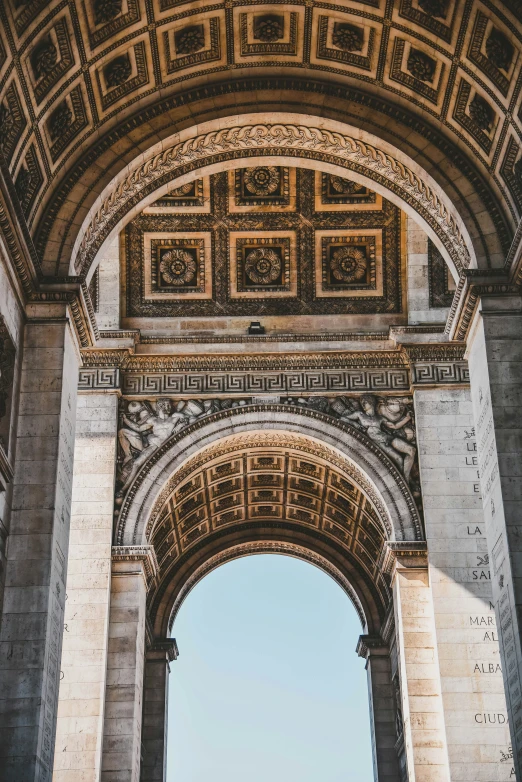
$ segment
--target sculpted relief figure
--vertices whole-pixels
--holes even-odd
[[[204,416],[226,409],[247,405],[253,401],[249,399],[229,400],[175,400],[161,398],[156,401],[122,401],[118,437],[119,444],[118,465],[118,504],[130,486],[140,468],[153,452],[173,435]],[[366,434],[392,461],[404,476],[414,494],[418,494],[415,435],[412,402],[408,398],[376,396],[367,394],[360,397],[349,397],[343,396],[328,398],[319,396],[304,398],[288,397],[279,401],[294,406],[302,406],[316,410],[348,423]]]
[[[174,434],[204,416],[231,407],[246,405],[246,400],[236,400],[232,402],[225,400],[192,400],[176,402],[167,398],[161,398],[154,403],[148,400],[124,402],[120,414],[120,421],[118,433],[118,439],[120,450],[118,461],[118,482],[120,486],[118,493],[119,499],[123,496],[131,484],[140,467],[155,450]]]
[[[416,454],[416,448],[413,444],[415,434],[412,425],[412,414],[406,411],[404,403],[399,398],[379,398],[378,402],[372,395],[363,395],[360,400],[361,411],[343,415],[341,419],[356,421],[371,439],[375,441],[386,454],[390,457],[403,473],[408,483]]]
[[[395,397],[377,397],[368,393],[359,398],[343,397],[330,398],[322,397],[314,397],[294,399],[288,398],[284,401],[289,404],[299,404],[333,416],[340,420],[348,422],[363,432],[380,447],[399,469],[411,486],[411,477],[416,455],[415,432],[411,399]]]

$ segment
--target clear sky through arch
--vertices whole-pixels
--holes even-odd
[[[173,632],[178,641],[181,656],[171,666],[169,694],[168,782],[373,782],[366,671],[354,650],[362,627],[349,598],[331,578],[308,563],[285,556],[257,555],[227,563],[205,577],[186,598],[175,621]]]

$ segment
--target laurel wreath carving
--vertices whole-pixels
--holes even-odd
[[[115,186],[105,198],[85,229],[76,260],[76,270],[81,271],[86,269],[109,232],[125,214],[125,207],[142,192],[146,195],[146,188],[163,175],[173,173],[184,166],[197,163],[207,157],[234,151],[249,150],[293,150],[307,151],[313,155],[325,154],[338,159],[339,164],[349,168],[350,163],[365,167],[370,177],[383,179],[404,192],[405,199],[421,213],[430,219],[442,242],[459,271],[470,265],[470,255],[456,219],[436,193],[416,174],[401,162],[383,150],[352,136],[319,128],[288,124],[258,124],[221,129],[197,136],[163,150],[153,157],[140,164]]]

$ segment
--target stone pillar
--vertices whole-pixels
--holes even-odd
[[[491,576],[479,480],[473,414],[469,388],[451,388],[416,389],[414,396],[425,526],[429,555],[429,567],[451,779],[473,778],[485,782],[513,779],[509,748],[510,741],[497,631],[492,602]]]
[[[381,638],[361,634],[357,648],[357,653],[366,660],[366,667],[368,678],[369,701],[370,707],[370,721],[372,736],[372,750],[375,782],[400,782],[400,775],[397,751],[395,745],[397,740],[396,715],[392,678],[390,654],[389,648]]]
[[[408,307],[408,324],[441,323],[446,319],[447,310],[439,307],[432,308],[430,302],[429,263],[428,237],[425,231],[409,216],[405,216],[406,226],[407,272]]]
[[[0,781],[5,782],[47,782],[52,776],[64,614],[66,574],[75,431],[76,395],[79,358],[73,334],[63,306],[58,304],[53,309],[53,319],[36,318],[26,323],[24,337],[10,528],[8,542],[4,604],[0,632]],[[30,316],[41,314],[29,311]]]
[[[142,700],[145,649],[146,605],[147,579],[155,574],[156,566],[152,546],[128,546],[124,547],[113,547],[106,688],[101,781],[106,782],[139,782],[141,754]]]
[[[108,635],[109,605],[111,581],[111,557],[115,477],[118,395],[114,392],[101,393],[79,393],[77,405],[76,434],[67,583],[67,599],[65,612],[57,729],[53,782],[100,782]]]
[[[521,635],[522,613],[522,418],[520,412],[522,408],[522,303],[519,297],[497,297],[484,295],[468,340],[471,389],[476,431],[476,438],[481,490],[492,576],[493,595],[499,638],[513,752],[513,758],[517,779],[522,779],[522,656]]]
[[[426,549],[422,543],[389,543],[384,566],[391,574],[392,578],[400,685],[400,698],[407,771],[409,782],[450,782],[450,773],[444,725],[443,705],[436,646],[435,630]]]
[[[146,654],[144,683],[142,740],[143,754],[140,782],[165,782],[166,777],[168,710],[168,678],[170,671],[169,663],[177,659],[178,651],[175,639],[170,638],[163,640],[155,640]]]

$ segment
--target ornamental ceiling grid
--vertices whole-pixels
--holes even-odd
[[[238,169],[196,181],[168,194],[130,223],[123,234],[125,265],[126,317],[220,317],[225,316],[390,314],[403,312],[404,260],[400,209],[363,186],[344,178],[313,171],[271,166]]]
[[[148,534],[148,539],[155,549],[161,581],[174,566],[208,538],[254,527],[277,527],[300,528],[309,534],[324,535],[350,555],[383,596],[389,591],[378,567],[387,535],[376,511],[364,493],[349,476],[345,476],[328,463],[316,458],[313,454],[281,447],[260,446],[247,448],[209,460],[199,467],[185,474],[155,514],[157,520]]]
[[[365,3],[273,2],[262,5],[246,0],[193,7],[189,2],[158,0],[89,0],[21,3],[10,0],[1,9],[4,30],[0,42],[0,143],[11,170],[24,212],[35,229],[52,180],[71,168],[90,137],[94,140],[132,107],[151,105],[159,89],[172,89],[191,78],[204,82],[213,74],[256,68],[299,69],[375,85],[399,99],[410,103],[441,123],[482,161],[504,196],[514,217],[522,210],[521,80],[522,38],[509,16],[488,0],[369,0]]]

